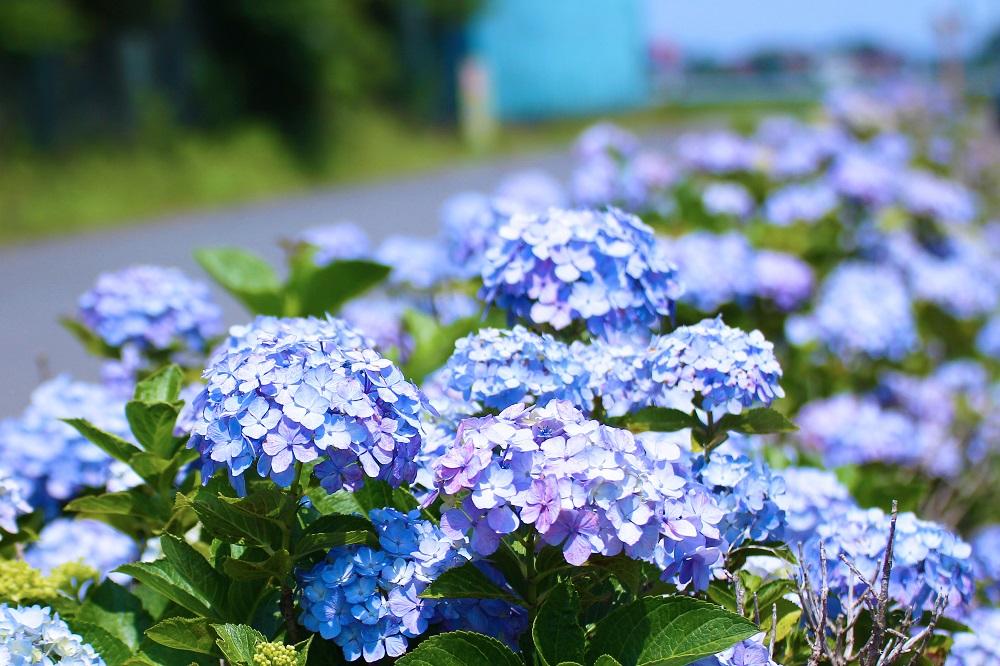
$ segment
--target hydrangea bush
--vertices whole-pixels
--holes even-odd
[[[746,135],[719,129],[657,144],[607,123],[581,135],[567,184],[537,170],[513,174],[489,193],[461,192],[441,207],[441,231],[434,237],[370,239],[362,226],[344,222],[291,234],[282,270],[236,247],[205,249],[195,255],[203,270],[250,312],[225,333],[206,286],[170,269],[137,266],[101,276],[65,324],[108,363],[98,385],[57,376],[35,388],[24,414],[0,425],[0,664],[310,666],[351,662],[414,664],[785,666],[995,663],[998,645],[1000,428],[998,227],[989,190],[999,170],[963,143],[971,126],[931,93],[903,86],[831,96],[823,124],[773,117]]]

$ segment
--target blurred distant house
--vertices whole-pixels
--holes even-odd
[[[502,120],[521,120],[612,111],[643,105],[649,101],[651,69],[648,40],[644,30],[644,3],[639,0],[485,0],[468,25],[468,53],[483,69],[495,113]]]

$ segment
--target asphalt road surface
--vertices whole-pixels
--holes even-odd
[[[85,352],[75,339],[58,324],[58,317],[73,313],[77,296],[91,285],[99,273],[139,263],[179,267],[193,276],[205,277],[191,255],[196,248],[223,245],[238,246],[258,252],[276,264],[282,257],[276,241],[309,226],[348,220],[363,226],[376,242],[393,233],[429,236],[437,232],[439,206],[449,195],[466,190],[491,191],[507,173],[521,169],[541,168],[564,181],[572,165],[567,150],[454,167],[410,177],[364,185],[347,186],[245,206],[164,218],[131,226],[34,244],[0,248],[0,346],[4,359],[0,395],[0,418],[18,414],[28,402],[30,392],[45,375],[67,372],[79,379],[96,380],[100,363]],[[217,299],[223,306],[227,325],[244,321],[249,315],[221,291]]]

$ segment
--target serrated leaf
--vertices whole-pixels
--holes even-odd
[[[91,645],[102,658],[107,666],[121,666],[132,656],[132,651],[126,644],[102,627],[83,621],[74,620],[70,625],[72,630],[83,638],[84,642]]]
[[[145,450],[162,458],[169,459],[174,455],[184,440],[174,436],[174,429],[181,403],[154,402],[145,402],[132,400],[126,404],[125,411],[132,433]]]
[[[636,433],[649,431],[670,432],[696,427],[701,424],[689,413],[677,409],[657,407],[647,407],[622,417],[613,419],[614,424],[620,427],[625,427]]]
[[[135,445],[119,437],[98,428],[85,419],[77,418],[64,419],[64,421],[78,431],[81,435],[117,460],[128,464],[133,455],[142,452]]]
[[[473,563],[469,562],[461,566],[450,569],[444,572],[420,593],[419,597],[431,599],[467,598],[478,599],[499,599],[515,605],[524,605],[524,602],[494,583]]]
[[[183,375],[178,365],[170,364],[158,370],[137,383],[133,397],[134,401],[156,403],[154,402],[171,403],[177,401],[183,385]]]
[[[794,431],[798,429],[796,425],[781,413],[773,409],[767,408],[756,408],[744,412],[738,415],[730,414],[725,415],[717,424],[719,430],[738,432],[744,434],[767,434]]]
[[[230,624],[213,624],[212,627],[218,636],[216,643],[231,664],[253,664],[253,657],[256,645],[267,640],[260,632],[246,625]]]
[[[283,531],[281,523],[253,511],[254,504],[227,501],[223,498],[206,493],[201,493],[193,500],[186,498],[180,502],[188,502],[208,532],[218,538],[235,543],[242,542],[251,545],[273,547],[281,543]]]
[[[305,666],[307,665],[311,646],[314,635],[310,635],[309,638],[294,645],[296,652],[296,666]]]
[[[682,666],[698,659],[713,655],[758,632],[758,628],[746,619],[713,604],[688,597],[672,596],[668,597],[648,597],[613,611],[597,624],[587,651],[588,659],[595,661],[599,655],[610,655],[626,666]]]
[[[437,635],[427,639],[410,652],[405,654],[396,661],[397,666],[486,666],[524,666],[522,659],[501,642],[485,635],[467,631],[456,631]]]
[[[205,271],[222,287],[255,314],[283,316],[283,303],[282,284],[271,265],[261,258],[243,249],[225,248],[205,248],[195,252],[195,258]]]
[[[180,575],[165,558],[148,563],[140,562],[122,565],[114,571],[131,576],[143,585],[149,586],[156,592],[195,614],[208,617],[215,617],[214,612],[211,608],[210,603],[203,593],[193,587],[184,577]],[[155,617],[156,613],[150,612]]]
[[[602,655],[594,662],[594,666],[622,666],[618,661],[609,655]]]
[[[231,578],[242,581],[265,580],[272,577],[280,578],[288,574],[292,568],[292,560],[288,552],[284,550],[279,550],[263,561],[257,562],[233,558],[226,559],[223,564],[223,571]]]
[[[146,635],[149,639],[170,648],[210,655],[215,654],[215,634],[211,631],[208,621],[204,618],[192,618],[174,617],[161,621],[147,630]]]
[[[160,540],[164,556],[182,578],[207,601],[214,612],[210,617],[225,617],[227,612],[227,581],[202,555],[183,539],[169,534],[164,534]]]
[[[143,493],[139,488],[126,491],[79,497],[71,501],[65,508],[70,511],[93,514],[104,514],[134,516],[140,516],[158,521],[168,520],[170,516],[170,507],[157,498]]]
[[[348,532],[328,532],[305,535],[296,545],[294,558],[298,560],[316,552],[325,552],[335,547],[350,545],[366,544],[373,547],[378,547],[378,538],[370,531],[350,531]]]
[[[788,545],[780,542],[767,542],[765,543],[754,543],[740,547],[730,552],[727,558],[727,569],[734,571],[741,569],[746,562],[748,557],[755,556],[764,556],[777,558],[785,561],[792,565],[797,565],[797,559]]]
[[[556,666],[563,662],[583,662],[585,655],[585,638],[584,631],[579,622],[580,602],[578,594],[570,581],[566,581],[553,588],[539,609],[532,625],[532,639],[542,666]]]
[[[385,280],[391,270],[387,265],[365,260],[338,260],[319,267],[305,263],[312,262],[312,253],[304,253],[295,261],[299,262],[287,287],[290,301],[297,305],[293,314],[297,316],[320,315],[327,313],[334,313],[347,301],[362,294]]]
[[[87,594],[87,599],[80,607],[75,616],[77,620],[104,627],[132,650],[137,649],[142,639],[143,633],[151,624],[151,619],[143,607],[141,601],[127,589],[107,578]]]

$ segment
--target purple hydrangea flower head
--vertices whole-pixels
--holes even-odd
[[[630,132],[610,122],[602,122],[589,127],[581,133],[576,142],[575,153],[582,161],[598,156],[609,156],[619,158],[624,158],[630,156],[638,150],[639,144],[638,138]]]
[[[345,321],[371,339],[374,343],[373,347],[384,353],[392,353],[404,364],[414,349],[414,341],[404,325],[403,316],[412,306],[403,298],[392,298],[380,296],[365,296],[350,301],[344,305],[340,313]]]
[[[444,571],[469,561],[462,541],[454,542],[438,527],[429,521],[421,519],[419,510],[406,514],[388,508],[372,510],[369,515],[378,538],[379,548],[367,546],[345,546],[332,549],[323,560],[309,569],[298,572],[300,613],[299,622],[307,629],[340,646],[347,660],[377,661],[387,656],[398,657],[406,651],[409,639],[416,638],[457,610],[449,607],[449,602],[423,599],[418,595]],[[501,634],[505,627],[496,626],[486,633]],[[507,626],[518,614],[511,610],[507,614]],[[502,622],[503,614],[497,611],[492,618],[496,623]],[[474,603],[468,610],[477,610]]]
[[[24,483],[32,504],[40,508],[49,508],[53,503],[72,499],[83,487],[104,488],[109,479],[112,458],[61,419],[84,418],[99,428],[128,440],[132,437],[125,415],[125,399],[100,385],[75,381],[66,375],[61,375],[38,386],[32,394],[30,403],[20,417],[0,422],[0,450],[8,460],[17,460],[17,467],[10,470]]]
[[[465,192],[453,196],[446,200],[441,210],[442,239],[449,259],[459,277],[467,278],[476,277],[481,273],[487,249],[496,238],[497,229],[509,215],[515,212],[525,212],[533,210],[510,200],[496,200],[477,192]]]
[[[848,358],[860,357],[899,359],[914,349],[918,341],[910,296],[900,275],[890,267],[860,262],[845,262],[836,268],[822,284],[812,313],[803,317],[791,318],[786,327],[788,337],[795,345],[820,340],[833,354]]]
[[[483,275],[482,299],[507,310],[511,318],[520,318],[561,331],[577,320],[584,323],[594,336],[606,338],[621,334],[646,334],[671,313],[674,301],[681,291],[672,266],[659,252],[651,229],[636,217],[615,209],[604,211],[551,209],[543,215],[513,215],[499,230],[498,242],[489,249]]]
[[[623,552],[629,557],[657,563],[667,578],[698,586],[706,584],[727,546],[719,527],[725,515],[705,486],[680,476],[675,467],[682,453],[676,446],[659,446],[656,438],[636,439],[631,433],[588,420],[569,402],[554,400],[543,406],[515,405],[494,416],[463,420],[452,446],[432,464],[438,488],[448,508],[442,514],[442,529],[453,538],[468,537],[473,553],[487,556],[497,549],[502,538],[528,524],[543,543],[560,548],[568,564],[581,565],[593,554],[614,555]]]
[[[693,466],[695,478],[709,488],[725,515],[719,526],[730,547],[736,547],[748,540],[761,542],[783,540],[785,536],[785,514],[779,502],[785,491],[784,481],[781,476],[773,473],[768,466],[759,460],[743,455],[736,456],[715,453],[707,463],[700,455]]]
[[[38,540],[28,546],[24,556],[27,563],[47,575],[55,567],[70,562],[81,562],[95,569],[103,578],[120,565],[137,560],[140,554],[137,545],[130,537],[102,522],[88,519],[78,520],[60,518],[50,522],[41,530]]]
[[[375,251],[374,260],[392,267],[388,280],[389,284],[396,286],[405,286],[421,290],[431,289],[440,283],[455,276],[457,270],[450,260],[447,249],[439,239],[395,235],[385,239]]]
[[[1000,525],[992,524],[979,529],[973,537],[971,542],[973,553],[975,575],[985,593],[992,603],[1000,603]]]
[[[841,154],[830,169],[829,176],[830,183],[840,195],[850,200],[867,206],[878,207],[890,204],[894,200],[896,178],[893,166],[868,151],[852,150]]]
[[[976,202],[971,192],[959,183],[937,177],[928,172],[912,170],[904,172],[899,178],[898,186],[898,198],[901,205],[914,216],[925,217],[948,224],[967,224],[973,220],[977,213]]]
[[[304,230],[297,234],[293,240],[296,244],[308,246],[315,248],[314,262],[319,266],[324,266],[338,260],[351,260],[364,259],[370,257],[372,249],[370,239],[364,230],[352,222],[342,222],[336,224],[313,227]]]
[[[724,174],[751,171],[758,162],[759,154],[758,147],[750,140],[728,131],[715,131],[702,134],[688,134],[680,138],[677,147],[678,154],[686,166],[695,170],[716,174]]]
[[[753,261],[753,269],[756,292],[759,297],[773,302],[780,309],[784,311],[793,310],[808,299],[814,286],[814,277],[812,269],[806,262],[791,254],[767,250],[756,251]]]
[[[997,359],[1000,359],[1000,313],[991,317],[982,327],[976,337],[976,349],[985,356]]]
[[[820,220],[831,214],[837,206],[837,195],[830,187],[820,182],[815,183],[790,184],[771,193],[764,205],[764,218],[772,224],[779,226],[788,226],[798,222],[812,223]]]
[[[989,666],[1000,662],[1000,608],[975,608],[963,621],[970,628],[972,632],[958,632],[953,635],[953,642],[944,666]]]
[[[416,471],[413,461],[421,442],[420,417],[428,405],[425,397],[405,379],[393,363],[369,348],[350,348],[339,345],[344,327],[317,320],[279,324],[277,335],[250,327],[231,347],[217,354],[203,376],[207,385],[192,404],[196,419],[188,446],[199,451],[205,481],[219,468],[226,469],[236,489],[243,490],[243,473],[254,464],[258,473],[286,486],[291,483],[297,464],[319,460],[313,472],[329,492],[360,487],[365,477],[388,481],[394,485],[413,480]]]
[[[0,467],[0,529],[12,534],[18,532],[17,520],[19,516],[30,513],[32,509],[26,500],[25,484],[15,477],[4,467]],[[0,532],[0,543],[4,537]]]
[[[45,666],[105,666],[105,662],[97,652],[78,635],[73,633],[64,621],[50,607],[34,606],[10,606],[5,603],[0,605],[0,636],[3,640],[0,644],[0,663],[16,666],[28,666],[41,663]]]
[[[442,379],[465,400],[477,403],[488,409],[503,409],[520,402],[545,404],[552,399],[567,400],[581,408],[588,408],[592,403],[592,396],[588,390],[589,374],[582,359],[574,352],[574,348],[545,334],[533,333],[520,325],[508,330],[486,328],[456,341],[455,350],[443,369]]]
[[[765,634],[761,633],[749,639],[744,640],[729,648],[711,657],[693,662],[691,666],[781,666],[772,660],[768,649],[764,644]]]
[[[332,340],[340,347],[347,349],[369,348],[375,346],[374,341],[350,325],[347,321],[328,315],[324,317],[290,317],[282,318],[262,315],[257,317],[249,324],[231,326],[227,338],[213,354],[210,365],[214,365],[228,354],[251,350],[262,344],[275,345],[287,340],[306,340],[311,341]]]
[[[745,187],[736,183],[716,182],[708,185],[702,193],[702,202],[706,211],[713,215],[737,218],[744,218],[750,215],[754,207],[753,197]]]
[[[579,206],[596,208],[608,206],[618,206],[630,211],[661,210],[669,205],[669,189],[677,180],[678,170],[664,154],[652,151],[642,151],[626,159],[616,159],[609,155],[597,155],[584,160],[577,165],[571,177],[572,200]]]
[[[222,332],[221,311],[212,299],[207,285],[189,278],[177,269],[140,265],[100,275],[94,287],[81,295],[78,301],[78,319],[111,347],[133,346],[143,351],[185,350],[206,351],[209,339]]]
[[[972,600],[975,589],[970,546],[940,525],[919,519],[911,513],[900,513],[897,522],[889,591],[891,599],[905,607],[914,606],[916,615],[932,608],[940,596],[950,610],[963,610]],[[882,563],[889,534],[890,518],[879,509],[855,509],[842,513],[831,513],[804,545],[804,564],[813,584],[820,580],[819,563],[819,547],[821,542],[826,550],[831,598],[847,604],[849,589],[853,588],[855,600],[868,583],[859,581],[856,575],[839,559],[842,554],[850,559],[867,581],[875,580]]]
[[[551,175],[543,170],[532,169],[514,173],[504,178],[498,186],[495,192],[495,197],[502,202],[519,210],[531,212],[540,212],[553,207],[561,208],[567,205],[567,195],[560,183]]]
[[[696,231],[674,239],[660,241],[665,253],[677,266],[678,277],[685,287],[682,300],[707,313],[715,312],[721,305],[751,297],[756,289],[753,272],[754,251],[743,234],[736,232],[718,234],[702,231]]]
[[[829,516],[843,512],[856,506],[847,489],[832,472],[808,467],[793,467],[784,469],[779,472],[784,481],[785,492],[775,496],[775,502],[785,513],[785,541],[793,546],[810,538],[817,527]]]
[[[651,395],[656,388],[646,366],[645,355],[646,347],[627,343],[617,344],[596,340],[589,344],[575,342],[570,349],[571,353],[589,372],[589,382],[590,392],[595,396],[600,396],[603,409],[608,416],[615,417],[623,416],[636,408],[648,405]]]
[[[678,390],[701,398],[701,407],[707,411],[739,414],[744,409],[756,404],[770,405],[773,400],[785,396],[779,382],[783,371],[773,353],[773,345],[757,330],[747,333],[739,329],[726,326],[720,318],[706,319],[695,325],[679,327],[669,334],[655,338],[651,343],[647,358],[650,377],[666,391]]]
[[[803,406],[794,420],[799,428],[795,437],[806,449],[820,454],[827,465],[861,464],[876,461],[911,465],[919,461],[922,454],[916,447],[915,427],[907,417],[897,411],[883,409],[875,398],[842,393],[829,398],[812,401]]]

